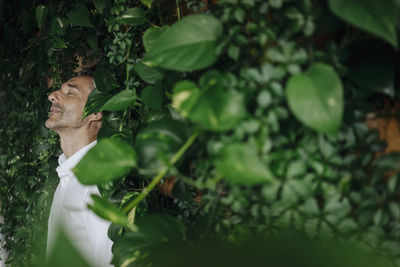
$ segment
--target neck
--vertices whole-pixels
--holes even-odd
[[[81,129],[74,129],[76,130],[65,132],[58,132],[58,133],[60,137],[61,148],[66,158],[69,158],[81,149],[87,145],[91,143],[97,139],[97,134],[90,134],[87,132],[82,132]]]

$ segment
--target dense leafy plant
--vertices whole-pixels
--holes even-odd
[[[94,76],[97,88],[89,97],[84,116],[101,110],[105,117],[98,144],[73,170],[83,184],[99,184],[103,197],[94,197],[94,203],[90,208],[100,216],[112,222],[109,233],[114,242],[112,263],[118,266],[160,265],[186,248],[206,241],[216,243],[239,243],[253,236],[264,237],[301,234],[313,239],[348,241],[358,246],[377,249],[398,265],[400,253],[400,211],[397,154],[375,158],[385,148],[376,131],[370,131],[364,122],[367,113],[379,111],[386,100],[397,101],[399,94],[394,78],[398,63],[398,1],[386,0],[384,4],[371,0],[353,1],[270,0],[162,1],[93,0],[89,1],[21,1],[4,6],[2,11],[1,74],[1,143],[0,147],[2,214],[6,219],[2,231],[7,237],[5,245],[10,252],[9,263],[16,267],[43,261],[48,208],[57,179],[55,169],[59,152],[56,135],[43,127],[46,116],[48,87],[58,88],[61,82],[73,76],[76,66],[97,64]],[[164,180],[175,181],[171,199],[158,193]],[[59,253],[75,253],[72,248],[60,246]],[[61,264],[54,255],[54,266]]]

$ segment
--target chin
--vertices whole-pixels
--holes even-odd
[[[50,118],[46,120],[45,124],[46,128],[54,130],[55,127],[56,129],[57,124],[56,126],[56,122],[52,121],[52,119]]]

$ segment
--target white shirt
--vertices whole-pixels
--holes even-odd
[[[100,218],[93,212],[87,208],[87,203],[92,203],[90,195],[95,194],[100,195],[97,186],[87,186],[80,183],[71,170],[92,147],[96,145],[97,141],[95,141],[84,147],[67,159],[63,153],[59,158],[59,165],[56,170],[59,176],[60,180],[54,195],[49,217],[48,226],[47,253],[48,257],[56,240],[60,227],[64,230],[71,242],[92,266],[99,267],[111,266],[112,253],[111,251],[112,241],[108,238],[107,234],[110,223]]]

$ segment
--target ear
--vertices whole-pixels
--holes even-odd
[[[103,117],[102,114],[102,112],[99,112],[89,115],[89,123],[99,121],[101,121]]]

